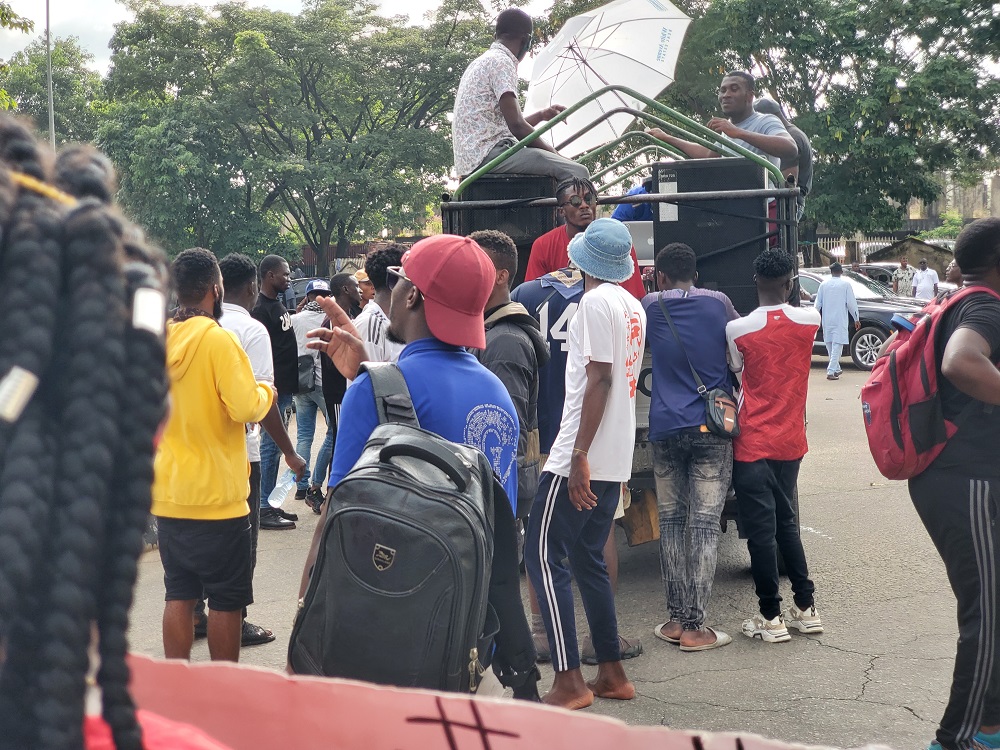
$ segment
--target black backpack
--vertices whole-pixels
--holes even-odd
[[[457,444],[420,428],[404,378],[396,365],[368,363],[380,424],[375,428],[358,462],[333,491],[309,584],[289,642],[289,663],[296,674],[351,678],[382,684],[452,691],[474,691],[485,668],[496,658],[494,669],[504,684],[533,693],[538,676],[530,634],[520,598],[514,519],[510,504],[485,455],[471,446]]]

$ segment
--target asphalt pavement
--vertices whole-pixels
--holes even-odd
[[[750,732],[794,743],[850,748],[875,742],[901,750],[925,749],[931,739],[947,699],[957,633],[953,600],[942,565],[912,507],[904,484],[883,479],[870,458],[862,425],[858,395],[866,374],[848,367],[839,381],[827,381],[819,358],[814,359],[808,405],[810,451],[803,462],[799,482],[802,535],[825,632],[812,637],[794,633],[790,643],[766,644],[740,635],[740,622],[757,610],[746,547],[733,528],[721,538],[717,575],[706,624],[733,635],[732,645],[708,652],[684,653],[652,636],[653,627],[667,618],[656,542],[629,549],[622,531],[618,530],[621,567],[617,607],[621,632],[641,637],[645,653],[625,664],[639,696],[631,702],[598,700],[590,711],[638,725],[663,725],[683,729]],[[301,571],[316,519],[305,504],[290,498],[284,507],[300,514],[297,530],[262,532],[250,620],[272,629],[278,637],[274,644],[242,649],[241,662],[268,668],[283,669]],[[154,551],[143,556],[132,619],[131,646],[134,651],[162,657],[160,633],[163,587],[159,555]],[[207,645],[201,640],[194,645],[193,660],[208,660]],[[551,670],[543,666],[543,690],[551,681]],[[791,601],[787,580],[783,579],[782,594]],[[578,623],[585,629],[585,617],[578,607]],[[588,679],[597,667],[583,667]]]

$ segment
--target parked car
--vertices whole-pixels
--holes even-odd
[[[866,276],[845,269],[843,277],[851,283],[858,304],[861,326],[859,330],[851,332],[851,339],[848,349],[855,366],[864,370],[871,370],[877,358],[878,351],[891,332],[890,320],[895,313],[910,314],[921,309],[921,301],[894,295],[889,288]],[[802,289],[814,299],[823,280],[829,276],[829,267],[801,269],[798,278]],[[820,328],[814,343],[814,354],[827,354],[826,348],[822,340],[822,328]],[[803,300],[802,305],[811,306],[814,302]]]
[[[315,279],[323,278],[321,277],[306,277],[292,280],[288,289],[282,295],[284,306],[291,312],[295,312],[298,304],[306,294],[305,290],[308,284]]]

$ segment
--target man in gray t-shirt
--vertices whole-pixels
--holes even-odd
[[[737,71],[726,74],[721,83],[718,96],[724,118],[713,117],[706,126],[735,143],[768,160],[778,168],[784,159],[795,160],[798,155],[798,147],[778,117],[772,115],[755,112],[753,106],[755,91],[755,78],[747,72]],[[671,135],[658,128],[647,130],[653,136],[677,147],[690,158],[709,158],[721,156],[716,151]]]

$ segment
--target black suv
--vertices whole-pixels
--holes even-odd
[[[909,314],[920,310],[923,301],[897,296],[888,288],[868,277],[845,270],[842,277],[850,281],[857,300],[861,325],[860,331],[853,331],[849,347],[849,352],[854,363],[860,369],[871,370],[877,358],[878,351],[891,332],[890,321],[894,313]],[[814,298],[822,281],[830,275],[828,267],[799,270],[800,288]],[[822,339],[823,330],[820,326],[814,345],[814,353],[825,355],[827,351]],[[803,299],[801,305],[811,306],[812,302]]]

